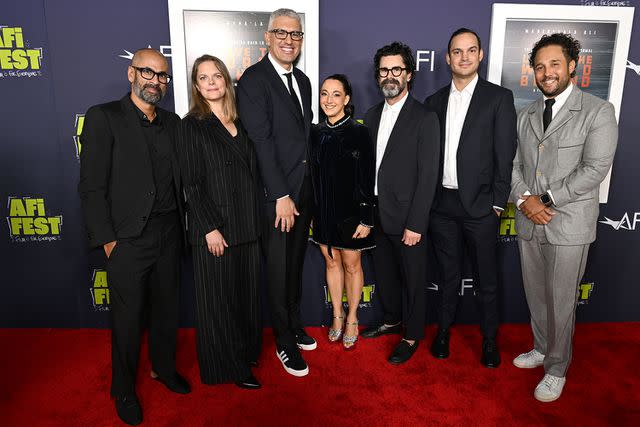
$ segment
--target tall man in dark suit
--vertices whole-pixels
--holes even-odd
[[[277,345],[276,353],[287,373],[296,376],[308,375],[308,367],[298,349],[312,350],[317,346],[316,341],[305,333],[300,317],[301,279],[311,217],[312,194],[308,158],[308,141],[312,118],[310,81],[306,75],[294,66],[301,50],[303,35],[300,16],[291,9],[278,9],[271,14],[265,39],[270,51],[261,61],[247,69],[239,81],[237,94],[240,117],[255,147],[264,188],[266,227],[263,237],[263,245],[266,255],[271,317]]]
[[[434,246],[441,275],[441,286],[437,335],[432,343],[431,352],[435,357],[444,359],[449,356],[449,329],[455,318],[461,282],[461,273],[465,242],[468,249],[476,282],[475,291],[481,306],[481,330],[483,339],[481,363],[488,367],[497,367],[500,363],[500,356],[496,341],[499,320],[497,298],[498,287],[496,249],[499,219],[509,197],[512,161],[516,148],[516,116],[512,92],[480,78],[477,71],[483,56],[480,39],[471,29],[459,28],[450,38],[446,59],[452,71],[452,82],[425,100],[426,107],[439,115],[441,134],[441,153],[437,192],[433,206],[429,231]]]
[[[366,112],[365,121],[369,129],[376,159],[375,193],[377,197],[376,222],[376,248],[374,254],[376,279],[384,314],[382,323],[365,329],[361,335],[366,338],[401,332],[403,319],[406,327],[404,338],[395,348],[388,359],[391,364],[405,363],[415,353],[420,339],[424,337],[426,270],[426,248],[425,235],[429,221],[429,213],[436,186],[439,154],[439,128],[436,115],[430,112],[409,94],[415,70],[415,62],[410,47],[401,43],[396,42],[378,49],[374,59],[374,74],[385,100]],[[407,306],[403,317],[403,291],[406,292]]]
[[[180,119],[174,114],[157,107],[171,79],[166,58],[153,49],[143,49],[136,52],[127,71],[132,91],[120,100],[91,107],[86,114],[83,138],[79,188],[90,247],[103,247],[107,258],[107,271],[111,293],[112,353],[112,378],[111,391],[118,415],[127,424],[136,425],[142,422],[142,411],[135,392],[135,383],[142,330],[142,316],[147,303],[150,317],[149,350],[152,366],[151,376],[164,384],[172,391],[183,394],[190,393],[189,384],[176,372],[175,355],[178,318],[179,274],[180,253],[183,242],[179,171],[177,165],[171,132]]]

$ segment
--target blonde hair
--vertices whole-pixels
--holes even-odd
[[[203,63],[209,61],[213,62],[222,75],[225,82],[225,93],[223,101],[223,111],[227,119],[234,122],[238,117],[235,98],[235,93],[228,69],[222,60],[214,56],[205,54],[196,59],[193,65],[191,75],[191,97],[189,114],[194,116],[199,119],[204,119],[210,117],[213,113],[209,104],[198,90],[197,85],[197,77],[198,67]]]

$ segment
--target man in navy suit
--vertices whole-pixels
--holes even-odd
[[[304,35],[299,14],[289,9],[278,9],[271,14],[265,37],[269,52],[262,60],[247,69],[239,81],[237,95],[240,118],[255,146],[261,177],[264,185],[265,231],[263,235],[263,246],[266,253],[270,308],[277,347],[276,352],[286,372],[295,376],[304,376],[308,374],[308,368],[298,349],[312,350],[317,346],[316,341],[305,333],[300,318],[301,276],[311,217],[312,193],[308,159],[308,141],[312,118],[311,101],[311,86],[308,77],[293,65],[300,53]]]
[[[512,163],[516,148],[516,116],[512,92],[478,77],[478,70],[483,54],[479,37],[472,29],[460,28],[450,38],[446,59],[452,71],[452,82],[425,100],[425,107],[439,115],[441,134],[441,152],[438,184],[429,229],[441,273],[438,330],[430,351],[437,358],[447,358],[449,354],[449,329],[455,318],[461,280],[462,261],[465,243],[468,248],[476,282],[475,291],[480,303],[481,311],[480,323],[483,340],[481,363],[488,367],[497,367],[501,362],[496,340],[498,325],[496,240],[501,212],[505,209],[509,195]]]

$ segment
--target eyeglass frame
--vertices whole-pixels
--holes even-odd
[[[152,69],[148,67],[139,67],[131,65],[129,66],[139,72],[142,78],[149,81],[154,79],[154,77],[158,77],[158,82],[163,84],[167,84],[171,82],[173,78],[173,76],[165,72],[161,71],[162,72],[157,72]],[[154,74],[150,77],[145,77],[142,72],[150,72]],[[163,82],[161,79],[161,76],[165,76],[167,80]]]
[[[293,41],[302,41],[304,37],[304,32],[302,31],[288,31],[283,29],[278,28],[274,29],[268,30],[268,32],[273,34],[275,38],[281,40],[286,40],[287,36],[291,37],[292,42]],[[281,38],[277,36],[278,32],[280,32],[280,34],[285,33],[285,36]],[[299,34],[299,39],[294,38],[294,34]]]
[[[377,75],[382,78],[388,77],[388,76],[390,72],[393,77],[397,77],[401,76],[403,71],[407,71],[409,69],[405,67],[396,67],[398,66],[390,68],[383,67],[379,67],[377,70]],[[392,70],[400,70],[397,74]],[[384,76],[382,73],[384,70]]]

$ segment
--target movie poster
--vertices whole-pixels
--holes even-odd
[[[573,83],[582,90],[606,100],[609,99],[611,79],[616,37],[619,25],[615,22],[605,22],[538,20],[511,19],[507,18],[506,25],[501,81],[501,85],[512,90],[514,95],[516,110],[519,110],[540,96],[540,92],[535,84],[533,70],[529,65],[529,54],[534,44],[545,34],[550,34],[559,32],[569,34],[579,40],[582,47]]]
[[[235,86],[244,71],[250,66],[261,60],[268,51],[264,36],[266,29],[267,31],[270,12],[183,10],[187,76],[190,76],[192,65],[199,56],[206,54],[217,56],[223,61],[229,70],[232,79]],[[304,71],[304,48],[296,66]],[[304,14],[300,14],[302,19],[304,29]]]

